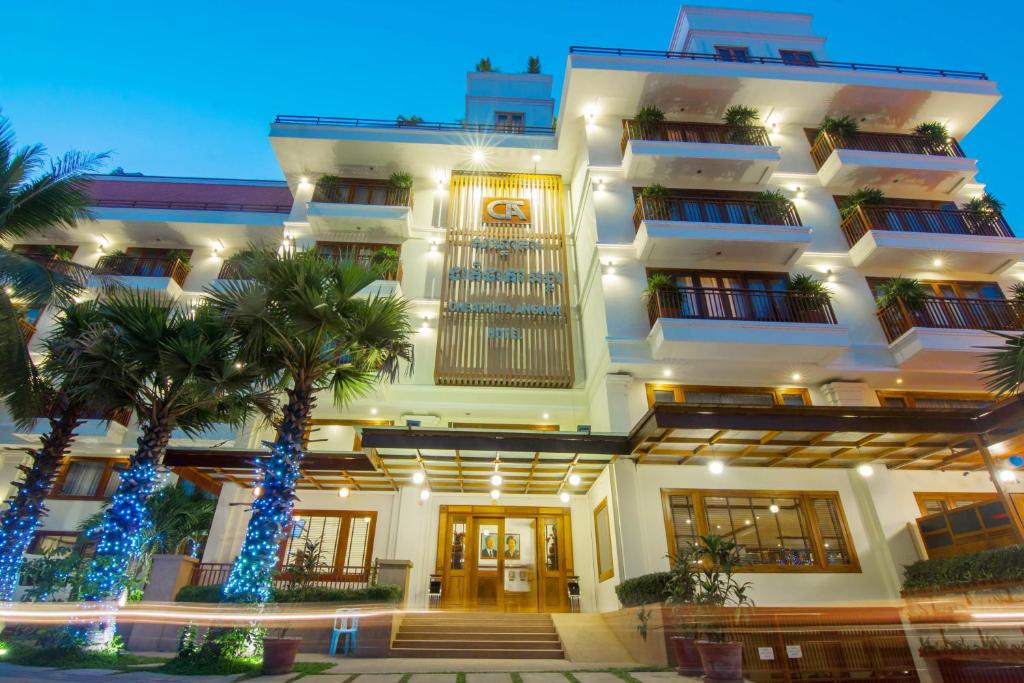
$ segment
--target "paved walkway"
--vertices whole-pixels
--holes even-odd
[[[407,683],[457,683],[457,672],[466,673],[466,683],[512,683],[511,671],[520,673],[523,683],[571,683],[561,670],[572,670],[580,683],[624,683],[624,679],[609,672],[579,670],[571,666],[560,667],[560,670],[529,668],[530,664],[541,665],[549,664],[557,660],[514,661],[508,660],[451,660],[397,659],[381,660],[393,663],[388,672],[364,673],[333,669],[324,674],[310,675],[291,674],[250,679],[264,683],[286,683],[290,681],[305,683],[400,683],[407,673],[413,672]],[[0,681],[7,683],[29,683],[37,681],[65,681],[117,683],[230,683],[240,676],[175,676],[152,673],[142,669],[125,672],[97,669],[62,670],[38,667],[26,667],[0,663]],[[679,677],[674,672],[633,672],[628,675],[642,683],[699,683],[700,679]],[[496,668],[504,668],[507,672],[495,673]],[[478,666],[483,663],[490,663],[489,669]],[[400,662],[408,667],[403,669]]]

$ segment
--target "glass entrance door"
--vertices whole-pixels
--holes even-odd
[[[502,539],[505,535],[505,518],[473,518],[473,533],[470,545],[472,552],[470,558],[472,567],[470,575],[470,607],[482,610],[504,611],[505,588],[503,575],[505,562]]]
[[[511,612],[538,612],[538,564],[542,555],[537,532],[538,521],[536,517],[510,517],[505,519],[503,539],[504,611]]]

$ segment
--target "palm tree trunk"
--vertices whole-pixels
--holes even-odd
[[[122,473],[118,486],[100,524],[95,555],[86,574],[84,596],[87,601],[102,601],[120,597],[126,585],[126,571],[131,561],[138,558],[142,550],[142,531],[151,524],[146,503],[155,490],[158,478],[157,467],[162,459],[172,428],[167,420],[147,424],[138,440],[138,447],[130,460],[128,469]]]
[[[8,507],[0,516],[0,602],[13,600],[25,554],[30,544],[42,518],[48,512],[44,502],[51,492],[57,474],[67,451],[75,436],[75,431],[81,423],[78,406],[70,403],[65,395],[61,395],[57,403],[55,416],[49,417],[49,432],[41,438],[41,447],[30,452],[32,459],[31,466],[18,466],[24,475],[21,481],[15,484],[18,492],[8,501]]]
[[[255,464],[260,474],[259,485],[262,492],[252,505],[252,512],[241,551],[234,561],[230,575],[224,589],[224,599],[237,602],[266,602],[270,597],[272,573],[276,566],[280,544],[291,521],[295,495],[295,484],[300,475],[300,467],[303,457],[303,436],[314,401],[313,390],[309,383],[302,383],[287,390],[288,399],[268,458],[261,458]]]

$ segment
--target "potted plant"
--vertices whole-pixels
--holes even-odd
[[[658,127],[665,119],[665,114],[661,109],[655,106],[644,106],[637,111],[633,118],[632,126],[638,138],[650,140],[659,139],[658,132]]]
[[[733,105],[728,107],[723,116],[723,123],[733,128],[729,133],[730,140],[738,144],[753,144],[755,138],[752,128],[760,117],[756,109],[742,105]]]
[[[413,178],[411,174],[407,172],[395,171],[389,177],[389,183],[393,188],[400,189],[407,189],[411,188],[413,182]]]
[[[727,640],[728,634],[722,626],[708,627],[703,624],[723,620],[724,608],[734,608],[733,623],[737,625],[741,622],[743,609],[755,605],[748,594],[751,586],[750,582],[740,583],[734,578],[734,567],[738,558],[737,544],[716,535],[699,536],[698,542],[692,545],[691,551],[696,569],[693,596],[693,603],[707,613],[710,619],[701,618],[700,638],[696,643],[706,680],[721,683],[742,683],[742,642]]]
[[[540,74],[541,70],[540,59],[536,56],[530,56],[528,59],[528,64],[527,73],[532,74]]]
[[[184,266],[188,267],[190,264],[191,251],[183,249],[174,249],[167,252],[166,257],[169,261],[180,261]]]
[[[949,133],[947,128],[943,124],[934,121],[919,124],[914,129],[914,133],[920,137],[925,138],[925,143],[928,154],[939,154],[948,150],[949,142]]]
[[[875,207],[883,205],[885,201],[885,196],[883,191],[877,188],[867,187],[863,187],[844,197],[840,202],[840,213],[843,220],[856,212],[859,207]]]
[[[302,548],[296,552],[291,563],[281,571],[281,577],[285,579],[287,591],[301,592],[310,587],[323,562],[320,542],[307,538]],[[263,637],[263,660],[262,671],[263,675],[277,675],[291,673],[298,650],[303,638],[287,637],[287,626],[277,629],[277,635],[271,637],[269,633]]]
[[[492,67],[491,61],[489,57],[484,57],[479,60],[475,68],[477,72],[490,72],[494,70]]]
[[[879,285],[876,293],[879,308],[885,308],[898,302],[902,303],[910,311],[920,310],[929,295],[929,290],[916,279],[899,276],[888,279]]]
[[[825,322],[825,313],[823,309],[831,300],[831,293],[826,284],[810,275],[806,274],[798,274],[790,278],[789,291],[799,296],[803,301],[794,312],[802,322]]]
[[[377,248],[371,257],[371,264],[374,270],[383,277],[394,275],[397,271],[399,264],[399,254],[398,250],[390,246],[382,246]]]
[[[839,116],[826,116],[820,124],[815,139],[815,144],[819,141],[823,135],[828,134],[829,136],[841,138],[856,135],[859,131],[859,125],[855,119],[847,115]]]
[[[983,195],[973,198],[965,204],[965,209],[974,213],[966,217],[975,230],[992,228],[1000,219],[1004,208],[1004,203],[986,191]]]
[[[784,225],[787,217],[793,209],[793,203],[780,189],[762,191],[755,197],[758,203],[757,212],[762,223],[772,225]]]
[[[416,127],[424,121],[421,117],[414,115],[408,117],[399,115],[396,119],[396,122],[399,127]]]
[[[673,290],[676,287],[674,278],[670,275],[666,273],[651,273],[647,279],[647,284],[642,294],[644,298],[648,299],[663,291]]]
[[[694,604],[697,577],[695,560],[699,559],[692,546],[679,552],[672,558],[670,575],[666,585],[666,602],[672,606],[675,627],[679,633],[670,639],[675,656],[677,672],[680,676],[696,677],[701,675],[703,668],[697,645],[697,636],[696,625],[690,613],[681,606]]]

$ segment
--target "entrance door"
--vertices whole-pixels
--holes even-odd
[[[473,533],[469,544],[471,569],[470,576],[470,608],[500,611],[504,611],[504,557],[502,540],[505,535],[505,519],[500,517],[492,518],[474,517],[473,522]]]
[[[543,557],[538,539],[538,517],[506,517],[503,538],[504,612],[538,612],[538,566]]]

